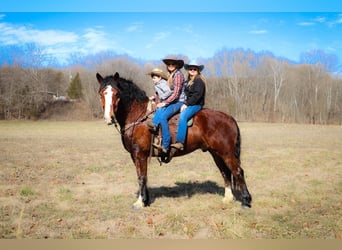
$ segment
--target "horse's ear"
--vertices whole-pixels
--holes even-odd
[[[117,71],[114,75],[114,79],[116,82],[119,78],[120,77],[118,72]]]
[[[103,77],[98,73],[97,72],[96,77],[100,85],[103,81]]]

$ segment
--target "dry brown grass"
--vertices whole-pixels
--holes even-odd
[[[0,238],[61,238],[65,239],[78,238],[130,239],[134,238],[163,239],[225,239],[236,238],[253,239],[257,238],[318,239],[340,238],[342,233],[342,206],[341,202],[342,186],[342,126],[322,126],[275,124],[241,123],[242,143],[242,167],[244,168],[248,187],[253,197],[252,209],[242,210],[239,203],[225,205],[221,203],[223,192],[223,181],[210,155],[199,151],[181,158],[176,158],[169,164],[160,166],[154,158],[149,166],[149,186],[153,202],[151,206],[137,212],[130,208],[136,198],[137,185],[135,169],[127,152],[123,149],[119,135],[112,127],[106,127],[101,120],[90,122],[0,122],[0,179],[0,215],[1,221]]]

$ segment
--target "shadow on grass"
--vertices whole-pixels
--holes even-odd
[[[218,186],[217,183],[211,181],[199,182],[192,182],[190,181],[186,183],[182,182],[176,182],[174,187],[163,187],[165,186],[158,187],[149,187],[149,191],[151,196],[151,204],[154,203],[155,199],[157,199],[161,197],[171,197],[169,198],[186,197],[191,198],[193,195],[198,194],[209,194],[224,195],[224,187]]]

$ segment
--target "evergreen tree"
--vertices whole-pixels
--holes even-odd
[[[81,80],[79,76],[79,73],[77,73],[75,77],[71,80],[70,84],[67,90],[67,94],[69,98],[74,99],[79,99],[83,97],[82,88]]]

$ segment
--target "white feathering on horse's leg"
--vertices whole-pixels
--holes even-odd
[[[224,199],[223,197],[222,202],[225,203],[229,203],[234,201],[234,197],[233,195],[230,187],[225,187]]]
[[[138,200],[134,203],[132,207],[135,209],[140,209],[144,207],[144,204],[142,200],[142,196],[140,195],[139,194]]]

